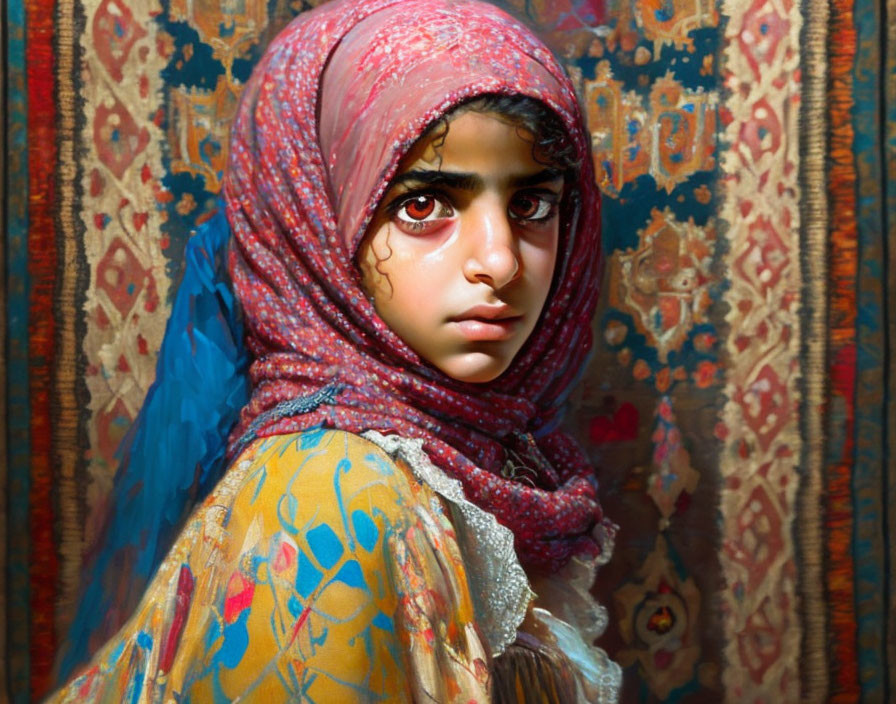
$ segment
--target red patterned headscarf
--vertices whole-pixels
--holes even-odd
[[[514,531],[518,555],[527,566],[555,571],[574,554],[599,551],[591,531],[602,519],[589,464],[574,440],[556,429],[565,402],[591,347],[590,321],[598,292],[599,200],[594,184],[589,143],[572,85],[553,55],[528,28],[495,7],[475,0],[343,0],[299,16],[270,46],[247,85],[232,133],[230,162],[225,182],[227,214],[235,238],[230,265],[248,331],[253,394],[230,441],[231,457],[253,438],[293,432],[319,425],[359,433],[369,429],[421,438],[432,461],[461,482],[468,498]],[[561,249],[554,285],[537,328],[505,374],[488,384],[459,383],[426,363],[380,319],[363,291],[353,255],[404,154],[432,122],[458,104],[482,94],[522,95],[537,99],[556,112],[569,133],[581,163],[580,178],[561,213]],[[536,478],[515,478],[502,471],[509,460],[529,466]]]

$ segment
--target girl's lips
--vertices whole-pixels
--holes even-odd
[[[502,304],[482,304],[476,305],[468,309],[464,312],[450,319],[454,322],[462,322],[466,320],[473,320],[496,321],[522,317],[508,305],[501,303]]]
[[[461,334],[470,341],[503,341],[512,337],[518,324],[522,320],[522,316],[515,316],[501,319],[467,318],[454,322]]]

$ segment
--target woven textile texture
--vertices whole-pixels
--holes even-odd
[[[896,695],[896,545],[890,540],[896,504],[896,375],[894,293],[896,286],[896,11],[895,0],[667,0],[509,0],[509,4],[541,28],[567,66],[585,105],[603,206],[605,270],[602,299],[593,323],[597,348],[566,420],[595,465],[605,514],[621,526],[613,559],[601,572],[595,594],[610,610],[610,626],[600,643],[624,668],[624,702],[707,702],[886,701]],[[317,3],[300,0],[247,0],[236,4],[191,0],[10,0],[5,6],[4,315],[5,509],[3,513],[3,693],[13,702],[31,702],[50,687],[53,658],[77,594],[83,547],[93,541],[118,463],[116,452],[150,385],[190,232],[213,215],[227,153],[227,134],[238,96],[263,48],[292,17]]]

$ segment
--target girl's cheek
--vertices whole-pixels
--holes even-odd
[[[418,259],[432,259],[444,256],[444,251],[450,248],[454,242],[456,230],[456,223],[451,220],[433,225],[427,232],[415,235],[403,234],[402,249]]]

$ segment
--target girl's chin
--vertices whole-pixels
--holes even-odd
[[[475,351],[452,355],[449,359],[442,360],[436,365],[442,372],[456,380],[468,383],[487,383],[496,379],[508,368],[513,357],[505,354]]]

